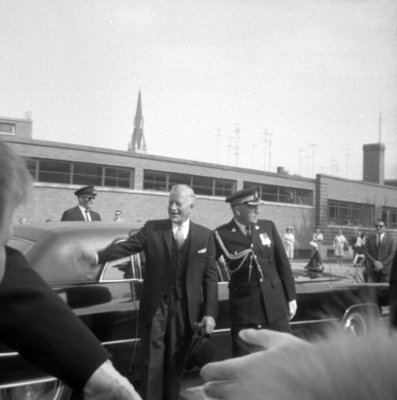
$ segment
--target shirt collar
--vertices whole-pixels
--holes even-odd
[[[238,220],[234,218],[234,220],[236,224],[244,235],[246,235],[246,225],[243,224],[238,221],[236,221]]]
[[[82,213],[85,213],[86,210],[87,209],[79,205],[78,206]],[[89,208],[88,209],[89,211]]]
[[[190,219],[188,219],[185,221],[180,225],[174,224],[176,223],[172,223],[172,229],[174,236],[176,232],[176,231],[179,227],[179,226],[181,227],[184,238],[186,239],[187,236],[189,231],[190,223]]]

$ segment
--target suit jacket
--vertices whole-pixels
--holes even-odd
[[[367,255],[369,252],[370,257],[367,256],[367,263],[368,273],[375,272],[373,259],[377,260],[382,262],[383,266],[381,273],[386,275],[390,275],[390,272],[394,254],[395,244],[394,239],[389,235],[385,232],[382,239],[380,243],[379,250],[377,244],[377,238],[376,234],[370,236],[366,239],[365,244],[365,248]]]
[[[14,249],[6,246],[6,267],[4,276],[0,284],[0,340],[18,352],[34,365],[49,374],[58,377],[70,386],[78,390],[82,389],[90,377],[99,366],[108,359],[109,355],[95,336],[81,321],[65,303],[29,265],[23,255]]]
[[[257,270],[256,262],[248,258],[237,272],[242,259],[229,261],[217,239],[216,242],[217,258],[223,254],[231,270],[236,270],[230,276],[230,282],[229,286],[231,305],[231,318],[236,324],[255,323],[256,318],[259,320],[263,318],[259,309],[253,306],[257,300],[258,294],[262,296],[267,318],[270,323],[287,315],[288,311],[287,302],[294,300],[296,296],[294,279],[284,246],[273,222],[261,219],[253,228],[251,242],[241,231],[234,220],[216,229],[229,254],[235,255],[247,249],[251,248],[254,252],[260,268],[261,272]],[[249,267],[251,262],[253,267],[250,274]],[[250,317],[253,321],[247,321]]]
[[[124,257],[144,250],[145,262],[144,279],[140,302],[140,311],[141,323],[145,326],[149,326],[163,296],[169,289],[169,278],[171,271],[171,254],[173,242],[172,222],[168,219],[150,221],[146,222],[143,228],[124,242],[112,245],[99,253],[99,263]],[[209,229],[190,221],[190,241],[187,258],[186,287],[187,305],[190,324],[193,330],[194,323],[198,321],[201,315],[217,317],[217,309],[218,293],[217,284],[218,280],[215,259],[215,250],[213,234]]]
[[[65,211],[64,212],[62,216],[61,221],[85,221],[85,219],[79,207],[77,206],[72,208]],[[91,218],[92,221],[101,221],[101,219],[100,214],[90,209],[89,211]]]

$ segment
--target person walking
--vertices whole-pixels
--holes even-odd
[[[351,237],[350,242],[350,244],[353,250],[354,254],[353,263],[353,267],[361,267],[362,264],[365,259],[364,250],[364,243],[363,236],[361,232],[361,231],[356,229],[355,234]]]
[[[347,247],[347,240],[345,236],[343,234],[342,230],[339,229],[333,240],[334,253],[336,257],[338,267],[339,266],[343,266],[343,264],[344,252]]]
[[[378,220],[375,225],[376,231],[374,235],[368,235],[365,241],[364,250],[366,258],[366,275],[369,282],[389,282],[391,269],[395,248],[395,240],[385,231],[385,224],[383,220]]]
[[[61,221],[101,221],[100,214],[92,210],[91,207],[97,195],[94,186],[91,185],[80,188],[73,193],[76,195],[78,201],[78,205],[72,208],[65,211],[64,212],[61,218]]]
[[[216,251],[217,260],[223,256],[230,275],[229,296],[233,356],[239,356],[249,353],[252,349],[246,346],[240,339],[238,335],[241,330],[247,328],[263,328],[281,331],[290,332],[289,319],[293,318],[297,309],[295,286],[293,274],[281,239],[273,222],[268,220],[258,220],[259,207],[263,202],[255,189],[249,188],[231,194],[225,201],[230,204],[233,215],[233,220],[215,229]]]
[[[292,227],[288,226],[286,229],[286,233],[283,236],[283,240],[287,256],[290,263],[292,263],[292,261],[294,257],[294,250],[295,238]]]
[[[145,272],[140,302],[140,322],[143,359],[142,368],[142,395],[145,400],[178,400],[185,362],[195,327],[199,324],[207,334],[211,334],[215,326],[215,318],[217,314],[218,291],[214,241],[212,231],[192,221],[190,217],[195,205],[195,196],[193,191],[188,185],[176,185],[171,189],[168,206],[169,219],[147,221],[140,231],[123,242],[111,245],[97,254],[88,251],[81,255],[93,263],[97,262],[102,263],[143,251],[146,259]]]

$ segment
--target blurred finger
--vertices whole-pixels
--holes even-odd
[[[231,399],[232,398],[232,394],[234,390],[235,385],[233,381],[218,381],[216,382],[209,382],[205,384],[204,383],[203,389],[205,394],[212,399],[217,400],[227,399]]]
[[[265,349],[269,350],[274,349],[285,346],[292,345],[295,343],[304,343],[302,340],[288,333],[282,332],[273,331],[264,329],[262,330],[247,329],[240,331],[239,335],[241,339],[250,344],[260,346]]]
[[[218,380],[231,380],[237,378],[239,374],[243,362],[241,358],[235,358],[227,360],[224,361],[211,363],[207,364],[201,369],[200,373],[202,377],[205,381]]]

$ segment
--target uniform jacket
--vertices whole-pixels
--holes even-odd
[[[148,221],[138,233],[130,237],[124,242],[110,246],[103,251],[98,253],[99,257],[99,263],[124,257],[144,250],[145,260],[144,279],[140,302],[141,322],[145,326],[149,326],[163,296],[169,290],[169,278],[171,270],[171,255],[173,243],[172,225],[171,220],[160,220]],[[193,324],[199,320],[200,316],[205,315],[216,317],[218,296],[217,287],[218,280],[215,259],[215,250],[213,234],[209,229],[190,221],[189,235],[190,241],[187,258],[186,287],[187,304],[190,324],[193,330]]]
[[[78,390],[82,389],[90,377],[99,366],[109,358],[109,354],[105,351],[101,344],[93,334],[64,302],[29,265],[21,253],[14,249],[6,246],[6,267],[4,276],[0,284],[0,341],[17,351],[26,359],[39,368],[49,374],[57,377],[70,386]]]
[[[377,244],[377,238],[376,234],[370,236],[366,238],[365,245],[365,249],[367,254],[371,255],[374,259],[382,262],[383,266],[381,273],[386,275],[390,275],[391,266],[392,264],[395,246],[395,243],[393,238],[385,232],[382,239],[380,243],[379,250]],[[368,267],[368,272],[374,272],[374,263],[371,257],[367,257]]]
[[[62,216],[61,221],[85,221],[85,219],[79,207],[77,206],[72,208],[65,211],[64,212]],[[92,210],[89,210],[90,215],[92,221],[101,221],[101,219],[100,214]]]
[[[266,220],[260,220],[252,229],[252,242],[243,234],[234,220],[216,229],[228,252],[232,254],[237,254],[249,248],[253,250],[260,266],[261,274],[257,269],[256,262],[253,261],[251,273],[249,271],[249,265],[251,261],[247,259],[242,267],[236,273],[231,273],[229,286],[231,305],[231,318],[237,323],[244,322],[249,315],[253,315],[257,310],[253,309],[250,298],[254,299],[260,290],[262,297],[267,317],[269,323],[285,316],[288,312],[287,302],[294,300],[296,296],[294,279],[284,246],[273,222]],[[222,254],[227,261],[231,270],[237,268],[241,260],[228,261],[218,241],[216,240],[217,259]]]

